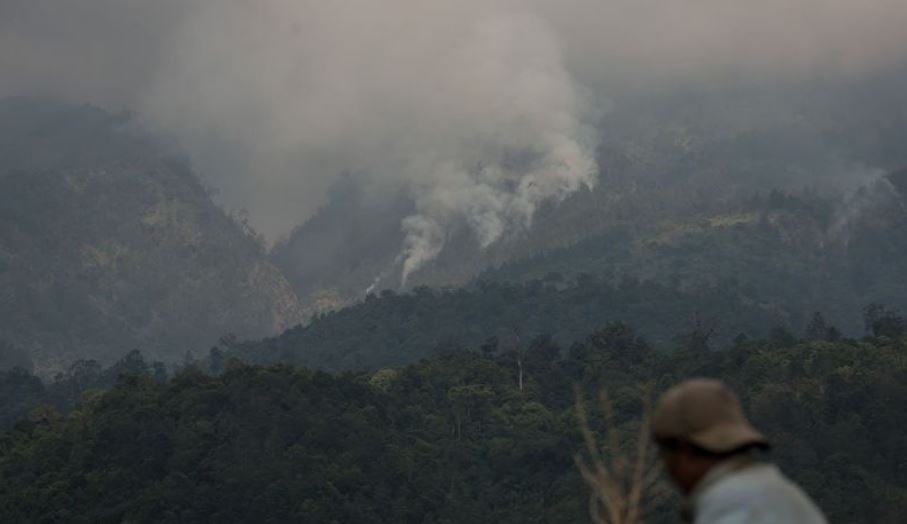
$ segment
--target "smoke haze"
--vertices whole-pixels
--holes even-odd
[[[95,0],[5,0],[0,9],[0,95],[38,93],[137,111],[178,137],[205,178],[218,189],[227,207],[248,209],[252,223],[274,239],[315,212],[332,180],[346,171],[358,174],[376,193],[406,189],[414,199],[416,212],[401,223],[405,236],[400,262],[405,275],[439,254],[452,230],[466,227],[482,246],[491,244],[511,229],[529,226],[536,206],[595,183],[596,125],[609,106],[637,92],[732,85],[784,85],[846,82],[905,64],[907,4],[901,0],[844,1],[772,0],[757,3],[710,0],[612,0],[423,2],[411,0],[324,2],[311,1]]]

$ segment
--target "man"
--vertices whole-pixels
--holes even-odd
[[[775,466],[758,460],[754,451],[768,447],[768,440],[746,420],[738,399],[724,384],[716,380],[696,379],[684,382],[665,392],[658,401],[652,420],[652,431],[667,472],[686,498],[684,513],[686,520],[698,524],[752,524],[771,523],[826,524],[826,519],[805,493],[782,474]]]

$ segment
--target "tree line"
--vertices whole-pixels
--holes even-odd
[[[519,347],[492,337],[475,346],[447,347],[430,357],[406,366],[332,374],[284,364],[252,365],[224,352],[217,363],[210,358],[188,363],[169,378],[134,352],[109,370],[69,372],[69,396],[20,370],[2,372],[3,413],[11,413],[9,398],[33,404],[0,438],[0,513],[14,521],[121,522],[288,522],[584,522],[587,495],[571,458],[581,444],[574,406],[574,388],[589,396],[606,387],[613,402],[615,430],[633,432],[639,423],[642,388],[650,383],[658,391],[688,376],[722,377],[738,391],[753,419],[774,441],[774,458],[819,501],[833,522],[895,522],[907,508],[907,437],[902,430],[907,420],[907,346],[902,316],[879,305],[865,310],[869,333],[860,339],[842,337],[818,315],[799,337],[783,329],[758,338],[741,337],[721,347],[710,341],[706,327],[678,338],[671,350],[650,343],[626,323],[612,323],[567,346],[544,334],[523,340]],[[649,507],[653,523],[677,520],[668,506]],[[593,427],[603,431],[603,419],[592,417]],[[76,384],[75,376],[95,378]]]

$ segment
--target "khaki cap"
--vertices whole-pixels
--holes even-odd
[[[748,422],[744,414],[737,396],[721,381],[709,379],[691,379],[683,382],[666,391],[659,399],[652,418],[652,432],[655,440],[674,439],[685,440],[707,451],[714,453],[727,453],[748,445],[768,446],[768,440]]]

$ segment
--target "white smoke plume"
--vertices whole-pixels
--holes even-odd
[[[247,209],[253,225],[274,239],[315,213],[333,179],[345,170],[365,177],[374,192],[409,188],[418,212],[404,221],[403,272],[407,275],[441,252],[452,227],[466,227],[486,246],[513,228],[529,225],[536,205],[594,182],[593,137],[587,125],[596,121],[598,101],[640,91],[742,83],[814,82],[819,86],[907,64],[907,3],[902,0],[827,0],[768,0],[761,2],[729,2],[725,0],[461,0],[454,2],[413,0],[89,0],[5,0],[0,3],[0,95],[40,93],[138,111],[178,136],[199,170],[219,191],[226,206]]]
[[[268,207],[291,208],[294,200],[309,208],[333,176],[347,170],[363,175],[373,188],[402,186],[410,192],[418,212],[401,223],[406,236],[401,257],[403,278],[439,254],[452,227],[465,223],[483,246],[495,242],[507,229],[527,224],[540,200],[559,197],[594,180],[593,139],[585,124],[596,114],[585,107],[578,87],[564,67],[560,45],[549,24],[517,3],[470,1],[446,4],[398,0],[392,6],[363,0],[330,3],[271,0],[253,5],[237,1],[199,4],[162,54],[170,59],[159,67],[157,80],[143,99],[143,108],[171,128],[181,129],[187,141],[207,149],[212,140],[255,147],[244,156],[256,182],[289,182],[283,197],[272,191],[261,193],[266,202],[250,204],[261,220]],[[306,183],[296,187],[293,169]]]
[[[441,114],[427,128],[441,131],[431,144],[412,153],[403,171],[412,176],[417,213],[402,221],[406,235],[402,257],[403,285],[410,274],[439,254],[454,224],[463,223],[471,230],[482,247],[487,247],[511,228],[528,227],[538,204],[547,199],[560,199],[584,185],[591,186],[595,181],[594,132],[581,120],[585,107],[577,87],[563,66],[559,48],[548,26],[535,16],[491,14],[472,25],[453,46],[445,63],[455,66],[440,79],[444,97],[430,102],[432,106],[453,102],[469,113],[462,125],[445,126],[447,115]]]
[[[871,169],[865,169],[854,178],[863,182],[857,189],[851,192],[835,210],[835,214],[828,230],[828,236],[830,240],[846,245],[850,242],[854,232],[854,226],[869,214],[876,214],[881,210],[895,208],[903,208],[903,197],[883,171]]]

